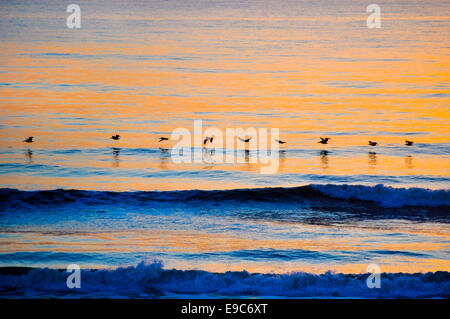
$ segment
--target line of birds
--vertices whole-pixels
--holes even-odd
[[[328,144],[328,141],[332,138],[324,137],[326,138],[320,137],[320,141],[317,142],[323,144]],[[205,137],[203,143],[205,146],[208,142],[212,143],[214,139],[214,137]],[[251,137],[244,139],[240,137],[238,137],[239,140],[243,142],[247,143],[253,138]],[[34,137],[30,136],[23,141],[27,143],[32,143]],[[120,138],[120,134],[116,134],[111,136],[111,139],[115,140],[119,140]],[[369,139],[368,144],[370,146],[377,146],[379,142],[370,141]],[[412,146],[414,142],[409,140],[405,140],[405,144],[404,145],[408,146]],[[170,139],[167,137],[159,137],[159,142],[165,141]],[[273,139],[280,144],[284,144],[288,142],[277,139]]]

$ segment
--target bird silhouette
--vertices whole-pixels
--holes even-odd
[[[33,141],[33,137],[28,137],[28,138],[23,141],[27,143],[32,143]]]
[[[323,144],[327,144],[330,139],[331,138],[324,138],[320,137],[321,141],[317,142]]]
[[[370,146],[376,146],[379,144],[376,142],[370,141],[368,142]]]
[[[252,138],[253,137],[246,138],[248,139],[243,139],[239,137],[239,140],[244,141],[242,142],[248,143]]]
[[[405,145],[410,146],[412,146],[414,142],[413,141],[405,140]]]
[[[159,142],[164,141],[169,139],[166,137],[160,137],[159,140]]]
[[[278,139],[273,139],[276,141],[280,144],[284,144],[287,142],[283,141],[282,141]]]
[[[214,137],[205,137],[204,141],[203,142],[204,145],[208,143],[208,140],[211,144],[213,141]]]
[[[120,135],[116,134],[116,135],[111,136],[111,139],[115,140],[119,140],[120,139]]]

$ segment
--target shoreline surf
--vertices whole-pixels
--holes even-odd
[[[71,274],[62,269],[15,267],[0,267],[0,298],[230,298],[360,298],[450,298],[450,272],[440,271],[425,273],[381,273],[381,288],[368,288],[366,281],[370,274],[344,274],[328,272],[319,275],[300,272],[284,274],[266,273],[249,273],[245,271],[231,271],[223,273],[217,273],[199,270],[164,269],[160,261],[149,263],[142,262],[135,266],[123,267],[112,269],[81,269],[82,288],[69,289],[66,285],[66,278]]]

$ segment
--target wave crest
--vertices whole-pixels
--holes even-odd
[[[336,274],[329,272],[319,275],[306,273],[272,274],[249,273],[245,271],[239,272],[214,273],[196,270],[165,270],[160,261],[149,263],[142,262],[136,266],[106,270],[81,270],[81,289],[69,289],[66,285],[66,279],[69,274],[62,270],[37,268],[29,271],[25,274],[0,274],[0,294],[4,297],[42,297],[46,296],[61,297],[87,297],[150,298],[199,297],[203,298],[214,297],[341,297],[372,298],[416,298],[441,297],[448,298],[450,289],[450,273],[440,271],[433,273],[419,273],[413,274],[393,273],[381,274],[381,289],[368,289],[366,282],[368,274]]]
[[[450,191],[446,190],[434,190],[419,188],[395,188],[379,184],[375,186],[351,185],[338,185],[328,184],[326,185],[310,185],[313,189],[333,198],[343,199],[347,200],[352,199],[362,200],[374,202],[383,207],[393,207],[414,206],[429,207],[450,206]]]
[[[37,205],[61,205],[75,202],[87,205],[96,204],[113,204],[140,205],[147,202],[203,202],[212,201],[216,202],[225,201],[247,202],[251,201],[266,202],[299,202],[303,200],[326,201],[332,199],[346,201],[355,200],[372,202],[381,207],[403,207],[407,206],[430,207],[450,207],[450,190],[434,190],[419,188],[397,188],[381,185],[372,186],[354,185],[314,184],[306,186],[282,188],[284,187],[223,190],[150,191],[127,192],[64,190],[23,191],[12,189],[0,189],[0,207],[11,208],[20,208]]]

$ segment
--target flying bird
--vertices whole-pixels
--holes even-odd
[[[116,134],[116,135],[111,136],[111,139],[115,140],[119,140],[120,139],[120,135]]]
[[[323,144],[327,144],[330,139],[331,138],[324,138],[320,137],[321,141],[317,142]]]
[[[410,146],[412,146],[414,142],[413,141],[405,140],[405,145]]]
[[[211,144],[213,141],[214,137],[205,137],[204,141],[203,142],[204,145],[207,144],[208,140]]]
[[[243,139],[239,137],[239,141],[240,140],[244,142],[247,143],[253,138],[251,137],[247,138],[249,139]]]
[[[164,141],[169,139],[166,137],[160,137],[159,140],[159,142]]]
[[[375,146],[379,143],[376,142],[370,141],[368,142],[370,146]]]
[[[278,139],[273,139],[276,141],[280,144],[284,144],[287,142],[283,141],[282,141]]]
[[[33,141],[33,137],[28,137],[28,138],[23,141],[27,143],[32,143]]]

